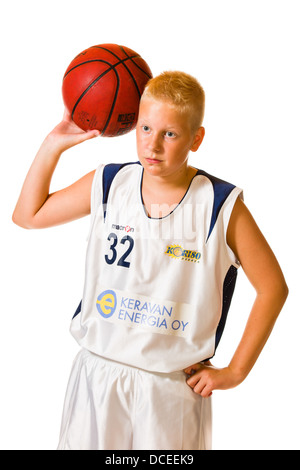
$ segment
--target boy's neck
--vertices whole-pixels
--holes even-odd
[[[185,167],[180,169],[176,172],[170,175],[164,176],[160,176],[152,175],[146,171],[144,171],[143,178],[143,186],[146,188],[150,187],[153,191],[157,191],[159,193],[168,192],[173,190],[177,190],[181,188],[189,187],[190,182],[195,175],[197,171],[196,169],[190,166]]]
[[[173,175],[163,176],[154,176],[144,171],[142,185],[142,196],[145,209],[149,216],[156,218],[164,217],[173,211],[183,198],[187,191],[193,178],[197,172],[195,168],[187,166],[184,170],[179,173]]]

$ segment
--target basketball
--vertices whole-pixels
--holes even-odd
[[[102,136],[113,137],[126,134],[136,127],[140,99],[148,80],[153,77],[149,66],[139,54],[127,47],[114,44],[102,44],[88,48],[76,56],[69,65],[63,77],[62,89],[63,101],[73,120],[80,128],[86,131],[94,129],[99,130]]]

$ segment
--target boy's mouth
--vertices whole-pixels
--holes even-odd
[[[148,157],[150,158],[145,157],[145,161],[146,159],[147,163],[152,164],[158,164],[162,162],[161,160],[155,158],[155,159]]]

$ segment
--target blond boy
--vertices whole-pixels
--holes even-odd
[[[45,139],[28,173],[13,216],[14,222],[25,228],[42,228],[64,223],[91,214],[91,231],[87,253],[86,277],[82,300],[72,320],[71,332],[82,348],[74,362],[65,401],[59,449],[211,449],[211,395],[213,390],[234,388],[245,379],[254,365],[270,334],[287,296],[287,287],[278,262],[243,202],[241,189],[188,165],[189,151],[196,152],[201,144],[205,133],[202,123],[205,99],[203,89],[193,77],[181,72],[166,72],[150,81],[141,100],[136,136],[139,162],[116,165],[103,165],[63,190],[49,194],[51,178],[62,153],[69,148],[97,135],[98,131],[83,132],[74,124],[66,112],[62,121]],[[257,293],[243,336],[228,366],[218,369],[210,364],[223,332],[239,265],[243,269]]]

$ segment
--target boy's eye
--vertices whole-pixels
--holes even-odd
[[[175,137],[175,133],[171,132],[172,131],[167,131],[166,134],[167,137],[171,138]]]
[[[149,126],[145,125],[143,126],[142,127],[143,131],[145,132],[149,132],[150,130]]]

